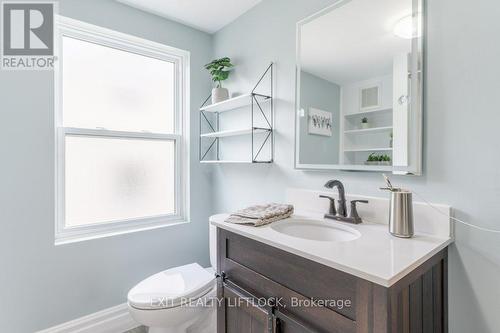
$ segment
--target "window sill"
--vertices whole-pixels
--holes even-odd
[[[127,234],[173,226],[190,223],[190,220],[186,218],[179,218],[177,219],[161,220],[153,222],[126,226],[115,226],[111,227],[104,225],[99,226],[89,230],[85,229],[64,230],[59,232],[56,234],[55,243],[56,246],[98,239]]]

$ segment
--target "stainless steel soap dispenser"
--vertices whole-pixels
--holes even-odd
[[[389,226],[389,232],[396,237],[411,238],[414,234],[413,210],[412,197],[412,192],[404,189],[393,187],[388,177],[384,173],[384,177],[386,181],[387,187],[380,189],[390,191]]]

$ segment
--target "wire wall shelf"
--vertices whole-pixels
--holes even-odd
[[[274,122],[273,75],[274,63],[271,63],[266,69],[250,93],[245,94],[214,104],[207,104],[211,98],[210,94],[200,107],[200,116],[199,159],[201,163],[272,163],[274,159]],[[251,135],[251,147],[248,148],[249,154],[249,158],[242,160],[232,160],[220,159],[220,138],[234,137],[245,135]],[[241,109],[245,107],[249,108],[251,113],[248,123],[245,127],[226,130],[220,130],[220,113]],[[265,80],[269,80],[269,94],[256,93],[257,89],[262,86]],[[264,147],[268,147],[270,152],[268,158],[260,158]],[[205,124],[209,132],[203,133],[203,124]],[[211,140],[207,145],[209,147],[204,146],[204,139]],[[209,160],[207,157],[213,157]]]

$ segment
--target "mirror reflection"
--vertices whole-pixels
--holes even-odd
[[[353,0],[341,2],[303,21],[298,23],[297,83],[296,168],[321,169],[337,169],[393,171],[420,173],[421,113],[421,42],[422,36],[421,19],[422,15],[418,0]]]

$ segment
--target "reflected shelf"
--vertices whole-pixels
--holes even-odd
[[[384,109],[379,109],[371,110],[361,111],[354,113],[352,113],[344,114],[344,117],[349,117],[364,116],[364,115],[380,113],[380,114],[384,113],[388,113],[392,112],[392,108],[386,108]]]
[[[348,170],[367,171],[394,171],[394,169],[392,165],[385,166],[369,165],[354,164],[352,165],[346,165],[345,168],[340,167],[340,170],[345,170],[350,171]]]
[[[374,133],[379,133],[383,132],[392,131],[393,127],[391,126],[387,126],[383,127],[376,127],[364,129],[359,129],[345,130],[344,133],[347,134],[355,134]]]
[[[392,148],[347,148],[349,149],[344,149],[344,152],[369,152],[386,151],[391,151],[394,149]]]

